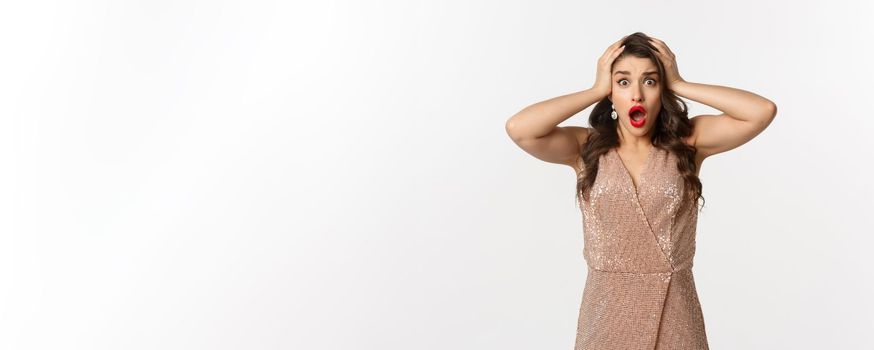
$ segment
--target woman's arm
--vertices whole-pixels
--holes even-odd
[[[526,152],[539,159],[548,162],[575,166],[580,153],[580,148],[588,133],[588,129],[574,126],[566,127],[558,127],[557,125],[605,97],[606,93],[593,88],[552,98],[526,107],[508,119],[505,125],[506,132],[515,143]]]
[[[549,162],[569,165],[578,171],[577,166],[580,155],[580,149],[588,136],[588,128],[572,126],[566,127],[557,127],[560,123],[608,96],[612,90],[612,83],[610,75],[612,63],[624,49],[621,45],[623,38],[609,46],[598,60],[595,83],[592,88],[577,92],[556,97],[530,105],[514,115],[506,121],[505,128],[507,133],[518,146],[528,153],[541,160]]]
[[[702,158],[727,151],[746,143],[759,134],[769,125],[776,115],[777,109],[776,104],[765,98],[750,92],[729,87],[688,82],[681,80],[671,84],[671,89],[678,95],[712,107],[724,113],[717,115],[701,115],[690,119],[694,125],[693,134],[691,140]]]
[[[551,133],[557,125],[602,99],[608,94],[604,92],[592,88],[581,91],[556,97],[536,103],[524,108],[507,120],[506,126],[509,136],[516,141],[544,137]]]
[[[655,38],[650,38],[650,42],[656,49],[656,53],[665,67],[667,86],[678,95],[715,108],[723,112],[719,115],[702,115],[690,119],[693,125],[693,132],[690,138],[692,144],[697,148],[698,158],[702,159],[712,155],[733,149],[747,142],[763,131],[775,117],[777,110],[776,105],[771,101],[753,93],[728,87],[687,82],[680,76],[676,62],[676,56],[662,40]]]

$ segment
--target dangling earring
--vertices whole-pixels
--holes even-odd
[[[611,108],[613,109],[611,113],[611,117],[614,121],[615,120],[618,118],[618,115],[615,109],[615,106],[611,104]]]

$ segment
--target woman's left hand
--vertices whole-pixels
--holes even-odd
[[[664,42],[651,36],[650,38],[650,43],[654,45],[657,49],[657,54],[659,58],[664,66],[667,76],[664,78],[669,89],[672,89],[673,86],[678,83],[685,82],[680,76],[678,70],[674,53],[670,50]]]

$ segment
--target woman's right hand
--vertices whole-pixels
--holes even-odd
[[[596,80],[592,89],[600,92],[605,97],[610,95],[612,91],[612,84],[611,71],[613,62],[624,49],[624,45],[620,47],[620,43],[628,37],[624,37],[607,48],[603,55],[598,59]]]

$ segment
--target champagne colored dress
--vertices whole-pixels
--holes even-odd
[[[636,189],[628,171],[615,148],[600,156],[597,176],[588,201],[580,200],[584,224],[584,246],[583,253],[588,269],[579,315],[575,346],[575,350],[594,349],[709,349],[702,312],[692,273],[698,208],[694,202],[679,208],[684,190],[683,179],[678,170],[676,156],[668,151],[653,147],[649,153]],[[585,166],[581,158],[578,162],[581,170]]]

